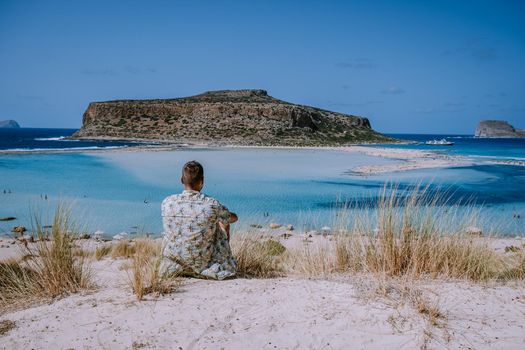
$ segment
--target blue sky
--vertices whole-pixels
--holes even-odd
[[[266,89],[274,97],[292,102],[368,117],[376,130],[393,133],[472,133],[479,119],[505,119],[518,127],[525,128],[525,2],[521,1],[156,1],[0,1],[0,119],[16,119],[25,127],[80,127],[82,115],[90,101],[137,98],[166,98],[192,95],[208,90],[250,88]]]

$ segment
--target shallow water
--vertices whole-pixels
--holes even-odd
[[[490,165],[412,171],[363,177],[346,174],[351,168],[368,164],[385,164],[393,161],[374,157],[340,151],[316,150],[230,149],[188,149],[169,152],[123,152],[88,154],[64,154],[0,155],[0,217],[14,216],[19,220],[0,223],[0,232],[8,232],[16,224],[29,226],[31,219],[30,210],[41,214],[48,224],[57,201],[73,202],[75,215],[90,231],[100,229],[111,235],[120,232],[161,233],[160,203],[166,196],[180,191],[180,170],[184,162],[195,159],[203,163],[206,177],[204,192],[217,198],[241,217],[238,226],[276,222],[310,228],[316,228],[331,224],[335,207],[344,202],[358,203],[375,199],[386,183],[396,183],[402,196],[404,190],[417,183],[431,183],[431,191],[447,191],[452,202],[473,204],[484,207],[480,224],[486,230],[496,227],[499,232],[508,234],[523,233],[523,222],[525,215],[525,167]]]

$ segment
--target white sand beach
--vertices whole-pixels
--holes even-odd
[[[377,147],[350,146],[341,148],[348,152],[356,152],[368,155],[390,159],[397,160],[397,162],[390,164],[377,165],[373,164],[364,166],[360,166],[352,169],[353,174],[368,175],[382,173],[404,171],[421,169],[450,167],[472,165],[475,161],[466,157],[445,155],[437,152],[412,149],[389,148]]]
[[[433,321],[421,308],[401,295],[407,287],[401,280],[384,281],[380,286],[372,275],[332,274],[322,277],[292,276],[264,279],[247,279],[241,278],[219,282],[185,278],[179,290],[169,295],[157,297],[149,296],[138,302],[129,285],[129,276],[125,269],[126,260],[107,257],[91,264],[97,286],[92,290],[0,314],[0,322],[12,321],[10,329],[0,333],[0,348],[11,349],[310,349],[407,349],[418,348],[441,349],[519,349],[525,347],[525,286],[522,281],[503,283],[492,282],[480,283],[452,280],[426,280],[408,284],[411,291],[439,309],[439,316]],[[522,239],[494,240],[495,250],[510,244],[522,245]],[[9,239],[3,238],[0,259],[13,255],[14,247],[5,248],[6,243],[11,246]],[[296,234],[282,242],[290,248],[301,244],[302,235]],[[100,245],[88,239],[82,243],[84,247]],[[321,236],[313,236],[314,242],[328,239]]]

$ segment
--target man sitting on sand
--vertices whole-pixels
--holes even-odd
[[[162,203],[162,212],[164,232],[162,262],[161,268],[163,272],[186,276],[205,277],[221,280],[236,275],[237,263],[232,255],[229,243],[229,225],[238,220],[236,214],[232,213],[218,201],[200,192],[204,185],[203,165],[195,161],[190,161],[183,166],[181,181],[184,186],[184,191],[180,194],[169,196]]]

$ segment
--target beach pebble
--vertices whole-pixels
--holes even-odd
[[[93,235],[93,239],[98,240],[96,241],[101,241],[103,240],[104,232],[100,230],[96,230],[98,231],[95,231]]]
[[[324,225],[321,229],[321,231],[323,235],[327,235],[331,233],[331,227],[325,226]]]
[[[294,226],[290,224],[286,226],[286,229],[289,231],[293,231],[294,230]]]
[[[465,233],[469,235],[476,236],[482,236],[482,230],[479,228],[475,226],[469,226],[465,229]]]
[[[270,223],[269,226],[272,229],[277,229],[281,227],[282,227],[282,225],[275,223]]]
[[[516,246],[512,245],[508,246],[507,245],[504,249],[505,252],[507,253],[512,252],[510,253],[515,253],[521,250],[520,249],[520,248]]]
[[[16,226],[14,227],[13,227],[12,231],[13,233],[17,233],[22,234],[28,230],[23,226]]]

